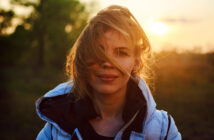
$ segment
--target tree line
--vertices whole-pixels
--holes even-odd
[[[13,5],[20,5],[26,7],[31,7],[34,9],[27,18],[25,17],[18,16],[16,12],[12,9],[8,10],[1,8],[0,11],[0,57],[1,67],[20,66],[24,66],[31,67],[37,69],[48,67],[57,68],[55,69],[61,68],[64,66],[66,55],[68,51],[72,46],[74,42],[86,24],[90,13],[86,9],[86,5],[81,3],[77,0],[42,0],[34,2],[27,0],[12,0],[11,3]],[[8,35],[7,30],[13,26],[12,21],[13,23],[14,18],[18,18],[22,21],[20,25],[18,25],[13,33]]]

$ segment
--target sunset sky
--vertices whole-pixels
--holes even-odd
[[[95,10],[98,10],[108,6],[114,4],[125,6],[131,11],[138,20],[142,26],[149,38],[153,48],[155,51],[159,51],[163,49],[171,49],[175,48],[178,50],[190,50],[194,48],[201,49],[202,53],[210,50],[214,50],[214,0],[101,0],[97,0],[100,6]],[[84,1],[90,1],[88,0],[81,0]]]
[[[138,20],[142,26],[146,33],[149,39],[152,46],[153,50],[158,51],[165,49],[172,49],[176,48],[178,50],[192,50],[194,47],[203,52],[214,51],[214,0],[97,0],[96,9],[93,9],[94,13],[95,13],[101,9],[113,4],[125,6],[131,11]],[[32,10],[31,8],[25,9],[21,7],[13,7],[18,13],[27,15],[28,11]],[[0,0],[0,7],[11,8],[8,3],[9,0]],[[83,2],[88,3],[93,0],[80,0]]]

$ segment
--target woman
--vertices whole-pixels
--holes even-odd
[[[63,139],[68,140],[73,139],[96,140],[111,140],[128,139],[132,140],[139,139],[146,139],[157,140],[161,139],[180,140],[181,136],[177,129],[172,117],[168,116],[165,111],[156,110],[156,105],[151,94],[149,89],[146,84],[145,80],[148,76],[147,56],[150,54],[150,44],[143,30],[132,14],[126,8],[119,6],[111,6],[98,13],[95,17],[91,19],[89,23],[79,37],[76,42],[67,58],[67,72],[71,78],[68,82],[61,84],[40,98],[36,103],[37,112],[40,117],[47,122],[37,137],[38,140],[49,139],[59,140]]]

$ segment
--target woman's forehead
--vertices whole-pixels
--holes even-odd
[[[110,30],[106,31],[103,35],[104,36],[100,36],[100,44],[105,46],[108,47],[106,46],[122,47],[129,47],[130,45],[130,44],[127,37],[126,37],[119,32],[115,30]]]
[[[110,39],[116,37],[118,39],[125,39],[123,35],[119,32],[115,30],[109,30],[104,33],[104,37],[108,39],[109,37]]]

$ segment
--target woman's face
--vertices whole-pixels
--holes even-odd
[[[93,63],[93,64],[89,66],[88,81],[89,85],[91,86],[94,91],[93,92],[100,94],[112,94],[116,93],[120,91],[125,91],[129,77],[128,75],[123,73],[120,71],[112,64],[110,62],[104,61],[105,62]],[[127,41],[119,32],[112,30],[110,30],[105,33],[103,37],[100,45],[104,50],[107,55],[114,61],[115,61],[125,70],[130,74],[135,66],[136,62],[136,59],[135,59],[133,47],[129,46]]]

